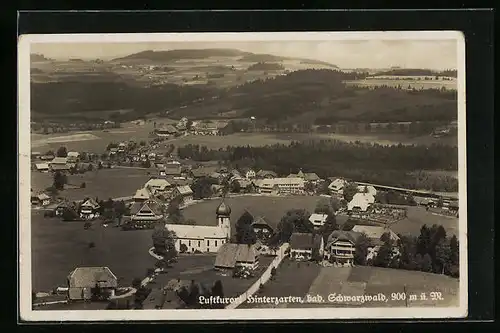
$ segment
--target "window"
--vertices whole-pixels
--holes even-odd
[[[215,242],[215,246],[217,247],[217,239]]]
[[[188,246],[191,246],[191,240],[188,241]]]
[[[207,246],[210,246],[210,242],[211,241],[207,240]]]
[[[198,241],[198,247],[201,247],[201,241]]]

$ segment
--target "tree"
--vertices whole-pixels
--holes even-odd
[[[63,146],[59,147],[56,153],[56,156],[59,157],[67,157],[67,148]]]
[[[454,235],[453,235],[450,240],[450,264],[454,265],[458,265],[459,263],[459,243],[457,237]]]
[[[302,233],[312,233],[314,228],[312,224],[309,220],[310,213],[303,209],[293,209],[288,211],[287,211],[286,215],[281,219],[283,220],[292,222],[293,228],[293,232]]]
[[[175,238],[176,236],[174,232],[168,230],[164,225],[160,223],[155,228],[152,235],[153,245],[155,249],[155,252],[164,255],[170,252],[176,254],[175,247]]]
[[[231,192],[234,193],[239,193],[241,191],[241,187],[239,182],[237,181],[233,181],[231,184]]]
[[[257,240],[257,237],[254,230],[252,226],[253,220],[253,216],[246,210],[240,217],[237,221],[235,227],[236,231],[235,236],[235,242],[239,244],[255,244]]]
[[[348,202],[350,202],[354,196],[358,191],[357,186],[355,183],[349,183],[345,185],[343,189],[343,193],[344,199]]]
[[[216,297],[217,296],[222,297],[220,298],[224,297],[224,294],[222,282],[221,280],[216,280],[214,283],[213,287],[212,285],[211,292],[212,296]]]
[[[357,265],[366,265],[366,258],[368,254],[368,248],[370,244],[370,242],[366,234],[362,233],[357,239],[355,245],[354,263]]]
[[[125,203],[122,199],[121,201],[117,201],[113,202],[114,210],[116,216],[118,220],[118,225],[121,225],[121,222],[123,217],[127,212],[127,208]]]
[[[416,238],[412,236],[404,236],[400,235],[399,246],[401,254],[400,263],[400,268],[410,270],[414,270],[418,269],[416,259]]]
[[[436,248],[435,258],[436,264],[436,273],[439,272],[443,275],[450,264],[451,264],[450,260],[451,256],[450,243],[446,240],[448,239],[441,239],[437,245]]]
[[[180,252],[180,253],[184,253],[188,251],[188,248],[186,244],[181,244],[179,248]]]
[[[142,282],[140,278],[135,278],[132,280],[132,284],[131,284],[133,288],[138,289],[141,287],[141,282]]]
[[[193,194],[193,198],[196,200],[207,198],[211,197],[213,193],[212,190],[211,185],[212,187],[213,181],[208,177],[202,177],[195,181],[191,188],[192,188]]]
[[[423,257],[422,261],[422,265],[421,270],[425,272],[431,272],[432,270],[432,259],[429,254],[425,254]]]
[[[58,190],[62,190],[64,189],[64,185],[67,184],[67,176],[59,171],[57,171],[54,173],[53,180],[53,187]]]
[[[170,201],[166,210],[166,212],[168,216],[168,220],[173,223],[175,224],[179,224],[183,222],[184,218],[180,209],[180,206],[182,202],[182,197],[180,196],[176,196]]]
[[[307,193],[314,193],[315,189],[315,187],[313,183],[311,182],[306,182],[304,185],[304,191]]]
[[[381,267],[389,267],[390,264],[392,259],[393,242],[392,241],[389,237],[385,237],[387,238],[383,239],[383,243],[380,247],[378,251],[377,255],[374,260],[374,266]]]
[[[431,240],[431,236],[430,229],[425,224],[421,227],[420,231],[420,235],[418,236],[417,243],[417,253],[423,256],[429,252]]]

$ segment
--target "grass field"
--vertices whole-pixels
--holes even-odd
[[[459,280],[442,275],[421,272],[363,266],[348,268],[322,267],[316,264],[297,263],[286,259],[278,269],[275,279],[269,281],[257,296],[280,297],[288,296],[303,297],[307,295],[314,296],[320,295],[323,299],[323,303],[297,303],[281,304],[277,307],[299,308],[330,307],[347,307],[351,306],[370,307],[416,307],[420,306],[439,307],[458,306]],[[372,301],[363,303],[359,302],[351,302],[337,303],[328,301],[328,294],[341,294],[345,296],[352,296],[375,295],[379,293],[384,294],[387,298],[388,302],[380,302]],[[240,308],[271,307],[277,306],[273,304],[251,304],[245,303]],[[402,300],[392,293],[405,293],[409,299]],[[432,297],[431,292],[441,293],[441,300]],[[410,300],[408,295],[417,295],[417,300]],[[426,294],[426,300],[420,298],[422,293]]]
[[[225,198],[225,202],[232,208],[231,217],[232,231],[234,232],[234,226],[236,222],[247,208],[255,217],[260,216],[264,216],[272,227],[276,228],[279,222],[288,210],[296,208],[302,208],[307,210],[312,213],[320,197],[316,196],[271,197],[255,196],[246,196],[242,197]],[[220,203],[220,200],[216,199],[189,206],[183,210],[184,218],[195,220],[198,225],[217,225],[215,213],[216,209]]]
[[[345,268],[323,267],[307,293],[311,295],[321,295],[325,300],[328,295],[333,293],[351,296],[384,294],[387,298],[387,302],[378,302],[372,301],[361,304],[360,302],[342,303],[344,304],[327,302],[320,304],[307,304],[312,307],[321,306],[329,307],[348,306],[379,307],[399,307],[426,306],[441,307],[458,306],[459,280],[442,275],[413,271],[362,266],[357,267]],[[401,299],[392,293],[397,293],[409,295],[418,295],[417,300]],[[443,300],[432,299],[431,292],[440,292]],[[420,298],[421,293],[426,293],[426,300]]]
[[[391,225],[391,229],[396,233],[417,236],[420,234],[420,228],[425,224],[428,226],[432,226],[433,224],[442,225],[450,237],[453,234],[459,237],[459,222],[458,218],[454,218],[435,215],[425,210],[425,207],[413,207],[407,207],[408,209],[407,218],[406,218]]]
[[[134,195],[136,190],[142,187],[150,178],[147,172],[156,175],[156,169],[146,170],[113,168],[115,169],[105,169],[97,170],[76,175],[68,175],[68,184],[79,187],[82,182],[86,183],[86,188],[68,188],[60,192],[59,195],[65,197],[70,200],[81,200],[88,196],[95,197],[105,200],[109,198],[125,197]],[[31,187],[35,192],[42,191],[53,184],[53,175],[49,173],[32,172],[31,177]]]
[[[128,286],[135,277],[143,278],[146,274],[146,270],[153,267],[156,260],[148,254],[148,250],[152,245],[151,230],[131,231],[122,231],[118,228],[104,228],[96,225],[92,229],[84,230],[82,222],[64,222],[58,219],[45,219],[42,212],[32,212],[31,221],[32,287],[34,292],[43,291],[48,291],[58,286],[65,286],[67,275],[75,268],[79,266],[107,266],[119,279],[119,284]],[[87,246],[91,242],[95,243],[94,249]]]

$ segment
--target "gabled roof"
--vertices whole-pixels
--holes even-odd
[[[164,165],[163,170],[164,171],[166,175],[180,175],[182,171],[181,165],[179,164],[168,163]]]
[[[50,195],[49,197],[48,195],[44,193],[41,193],[37,195],[37,198],[40,200],[46,200],[50,199]]]
[[[49,163],[52,164],[66,164],[67,162],[67,157],[56,157]]]
[[[148,199],[151,197],[152,193],[146,188],[140,188],[142,189],[138,189],[133,197],[133,199]]]
[[[83,288],[88,287],[93,288],[97,282],[102,287],[118,287],[117,278],[111,271],[108,267],[78,267],[73,271],[72,271],[68,277],[69,283],[69,288]]]
[[[315,181],[320,180],[320,177],[315,173],[305,173],[304,175],[304,179],[307,181]]]
[[[252,223],[252,226],[266,226],[272,229],[271,225],[269,223],[265,218],[266,217],[261,216],[257,216]]]
[[[72,151],[67,153],[67,157],[70,158],[70,157],[75,158],[79,157],[80,153],[78,152]]]
[[[351,242],[354,246],[360,234],[355,232],[350,231],[336,230],[335,230],[328,236],[327,243],[328,246],[338,241],[346,241]]]
[[[156,178],[152,178],[146,183],[144,187],[150,186],[153,187],[165,188],[171,186],[171,185],[166,179]]]
[[[399,238],[391,229],[382,227],[381,226],[361,225],[355,225],[352,230],[354,232],[362,233],[366,235],[368,238],[372,239],[376,239],[380,240],[382,236],[386,233],[389,233],[391,239],[396,240],[400,239]]]
[[[206,238],[224,239],[228,237],[224,229],[217,226],[208,226],[192,225],[170,224],[166,224],[165,227],[170,231],[175,233],[177,238],[186,239],[197,239],[202,240]]]
[[[247,244],[242,244],[226,243],[221,246],[217,254],[214,266],[217,268],[234,268],[237,262],[255,262],[258,256],[258,252],[255,245]]]
[[[165,125],[158,128],[157,131],[163,131],[169,133],[177,133],[177,129],[172,125],[170,124],[166,125]]]
[[[81,206],[89,206],[93,208],[94,209],[96,209],[100,207],[99,205],[94,198],[88,198],[83,201]]]
[[[139,203],[140,207],[138,211],[133,215],[135,215],[144,210],[151,211],[154,215],[159,216],[163,215],[163,204],[157,200],[155,199],[149,199],[142,203],[143,204]],[[134,208],[135,210],[137,206],[135,206]]]
[[[309,217],[309,221],[314,225],[323,225],[328,217],[328,215],[326,214],[320,214],[314,213]]]
[[[196,168],[198,169],[193,169],[191,170],[191,174],[196,178],[204,177],[209,175],[209,172],[205,170],[202,168]]]
[[[68,170],[70,169],[70,166],[66,164],[53,164],[55,165],[51,165],[50,167],[53,171]]]
[[[46,163],[37,163],[39,164],[35,164],[36,169],[39,170],[44,170],[49,169],[49,165]]]
[[[184,186],[180,186],[176,187],[177,191],[182,195],[189,195],[193,194],[193,192],[189,185],[182,185]]]

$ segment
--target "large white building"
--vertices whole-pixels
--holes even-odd
[[[368,193],[356,193],[348,204],[348,211],[357,211],[366,212],[370,206],[371,205],[375,202],[375,200],[374,196]]]
[[[166,224],[165,227],[176,234],[175,245],[176,250],[181,253],[192,253],[196,251],[202,252],[217,253],[222,245],[228,242],[231,234],[230,218],[231,210],[229,206],[223,201],[218,207],[216,211],[217,226],[184,225],[178,224]]]
[[[304,179],[297,177],[285,178],[275,178],[261,179],[254,184],[258,187],[260,193],[265,194],[300,194],[304,193]]]

